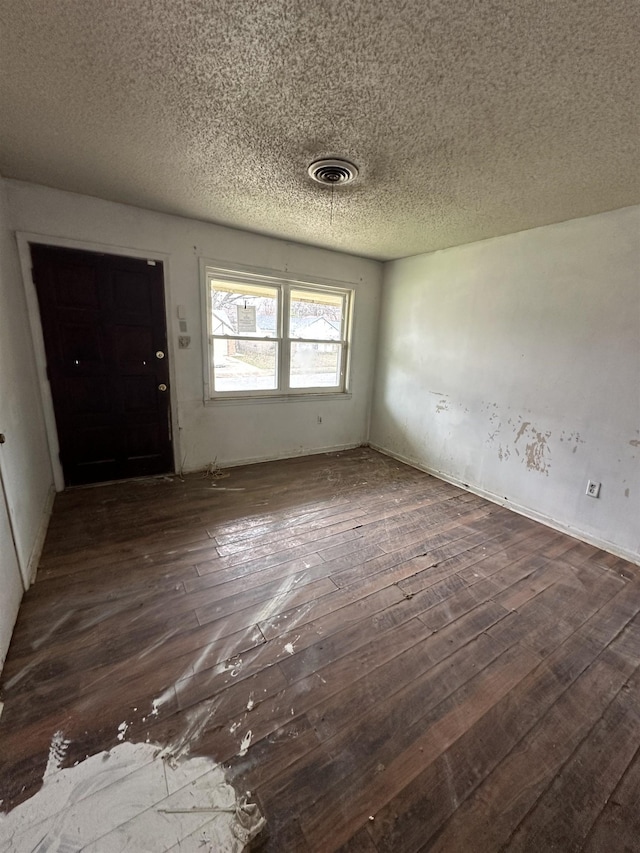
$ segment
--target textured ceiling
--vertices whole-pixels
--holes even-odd
[[[0,0],[2,45],[0,172],[5,176],[383,259],[433,250],[640,202],[639,63],[640,3],[629,0],[258,0]],[[342,154],[361,168],[357,183],[333,192],[310,181],[306,169],[311,160]]]

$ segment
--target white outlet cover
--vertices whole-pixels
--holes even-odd
[[[601,483],[589,480],[587,484],[586,495],[595,498],[599,497]]]

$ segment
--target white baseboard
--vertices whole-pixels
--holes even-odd
[[[37,534],[32,549],[27,568],[26,574],[29,579],[30,587],[35,582],[37,572],[47,532],[56,493],[55,487],[53,484],[50,488],[45,501]]]
[[[516,513],[541,523],[553,529],[625,559],[640,566],[640,555],[623,548],[612,542],[602,539],[580,529],[564,524],[545,514],[503,498],[480,487],[465,483],[446,473],[429,467],[419,461],[395,452],[370,441],[369,446],[373,449],[388,456],[451,484],[484,498],[489,501],[509,509]]]
[[[358,442],[341,445],[337,445],[311,449],[302,448],[294,451],[286,451],[280,454],[249,457],[243,458],[239,460],[227,461],[215,460],[215,464],[220,468],[223,469],[264,462],[275,461],[314,455],[318,455],[349,450],[364,446],[368,446],[367,442]],[[204,470],[207,466],[200,465],[196,467],[184,469],[184,473],[192,473]]]

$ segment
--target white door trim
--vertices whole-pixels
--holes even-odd
[[[30,587],[30,580],[26,566],[22,566],[19,556],[15,528],[6,491],[2,466],[2,459],[0,453],[0,512],[5,511],[11,536],[11,544],[15,560],[15,564],[20,576],[22,586],[25,591]],[[11,557],[7,554],[7,563],[11,561]],[[6,558],[3,553],[3,560]]]
[[[167,343],[169,352],[170,398],[174,470],[179,470],[180,450],[179,446],[180,432],[178,426],[178,405],[176,393],[175,356],[175,330],[171,328],[172,318],[169,279],[170,253],[67,238],[33,232],[17,231],[16,237],[35,356],[37,372],[44,413],[44,417],[56,491],[64,490],[64,478],[59,456],[59,444],[51,390],[46,371],[46,356],[37,293],[32,274],[32,263],[29,244],[33,243],[100,253],[162,261],[163,267],[165,306],[165,320],[167,328]]]

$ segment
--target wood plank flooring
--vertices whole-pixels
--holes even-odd
[[[193,475],[70,490],[57,497],[36,584],[25,596],[1,681],[4,711],[0,720],[0,796],[5,810],[32,796],[40,788],[53,736],[60,731],[69,742],[63,767],[117,745],[125,722],[127,741],[157,743],[177,754],[203,755],[223,764],[237,791],[252,791],[269,823],[264,851],[411,853],[415,851],[640,851],[640,568],[365,448],[352,451],[230,469],[215,476]]]

